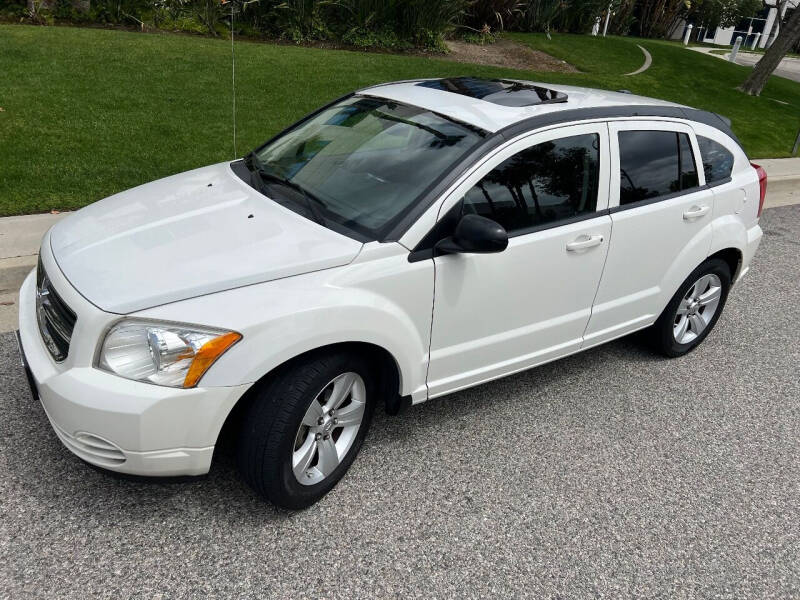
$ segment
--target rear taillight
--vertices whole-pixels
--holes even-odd
[[[767,174],[765,170],[760,166],[751,162],[751,166],[755,169],[757,173],[759,178],[760,194],[759,204],[757,216],[760,217],[763,210],[766,195],[767,187]]]

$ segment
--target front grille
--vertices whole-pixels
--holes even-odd
[[[54,289],[45,271],[40,257],[37,268],[36,305],[36,315],[41,336],[48,350],[57,362],[61,362],[67,357],[72,334],[76,320],[76,315],[63,301]]]

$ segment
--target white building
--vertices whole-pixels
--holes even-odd
[[[743,47],[753,47],[764,48],[771,44],[778,32],[775,23],[778,11],[778,0],[765,0],[765,9],[752,17],[745,19],[739,23],[739,27],[719,27],[705,31],[701,31],[698,40],[707,43],[725,46],[733,45],[737,37],[741,36]],[[800,0],[789,0],[782,6],[782,16],[790,9],[796,9],[800,4]],[[685,26],[678,29],[681,38],[685,31]]]

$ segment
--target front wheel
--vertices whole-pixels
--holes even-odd
[[[306,508],[328,493],[344,475],[358,452],[369,427],[375,402],[376,387],[372,382],[368,362],[357,355],[333,354],[302,361],[271,379],[256,395],[244,416],[238,442],[238,462],[244,478],[256,491],[279,507],[291,509]]]
[[[669,357],[677,357],[688,353],[701,343],[714,327],[722,312],[731,286],[731,275],[730,268],[726,262],[720,259],[709,259],[692,272],[680,287],[649,332],[652,345],[659,352]]]

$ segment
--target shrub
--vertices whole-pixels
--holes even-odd
[[[278,20],[282,31],[282,35],[296,42],[324,39],[328,38],[328,29],[321,16],[322,0],[287,0],[277,6]]]
[[[399,35],[411,40],[418,46],[445,51],[444,36],[454,29],[465,13],[468,6],[467,0],[407,0],[403,2],[398,2],[397,26]]]
[[[470,4],[465,13],[464,26],[476,32],[486,32],[486,27],[490,31],[500,31],[512,27],[517,20],[522,16],[526,3],[522,0],[475,0]]]

